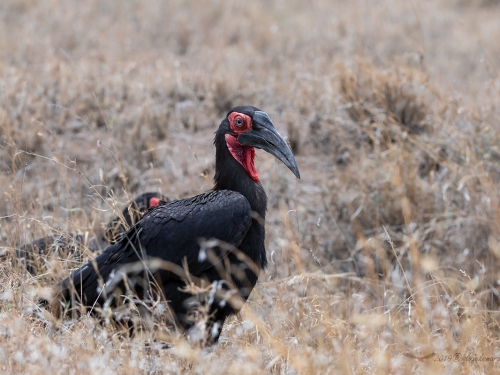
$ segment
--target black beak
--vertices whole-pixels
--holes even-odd
[[[263,150],[273,155],[281,161],[293,172],[296,177],[300,179],[300,173],[296,162],[292,152],[285,141],[277,131],[274,126],[268,114],[262,111],[254,111],[252,130],[242,133],[238,137],[238,142],[243,145],[255,147]]]

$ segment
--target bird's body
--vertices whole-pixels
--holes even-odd
[[[86,248],[93,252],[102,251],[112,244],[116,243],[126,230],[139,221],[142,216],[150,207],[157,206],[162,200],[167,201],[160,194],[153,192],[149,192],[137,196],[122,212],[122,217],[115,216],[107,226],[105,231],[94,236],[88,236],[84,234],[71,233],[67,234],[55,234],[40,238],[30,243],[17,248],[15,254],[15,260],[23,265],[32,274],[36,274],[38,269],[42,263],[40,259],[42,257],[49,259],[55,254],[66,256],[82,254]]]
[[[265,237],[264,223],[267,206],[267,198],[255,170],[253,144],[277,156],[298,176],[298,168],[286,144],[275,130],[267,114],[253,107],[236,107],[230,112],[217,131],[214,142],[216,147],[216,164],[215,185],[212,191],[190,198],[168,202],[151,210],[115,244],[61,283],[54,311],[60,311],[59,299],[73,302],[78,301],[85,306],[94,306],[96,301],[100,304],[120,304],[126,295],[134,295],[143,301],[156,300],[155,290],[168,302],[176,324],[186,330],[195,323],[191,318],[194,308],[199,305],[200,297],[185,289],[186,285],[195,280],[198,286],[212,285],[212,290],[205,295],[208,306],[208,341],[217,341],[225,318],[239,309],[242,305],[230,301],[235,295],[240,302],[246,300],[256,283],[260,272],[267,264],[264,241]],[[264,138],[272,143],[264,145]]]

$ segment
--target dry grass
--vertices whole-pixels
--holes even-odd
[[[299,181],[271,156],[259,152],[257,166],[270,200],[267,243],[270,264],[241,314],[228,320],[218,346],[201,349],[174,335],[171,349],[163,349],[154,331],[130,338],[120,336],[112,325],[86,318],[56,322],[35,307],[36,298],[77,265],[53,259],[43,277],[32,277],[6,261],[0,265],[0,373],[64,373],[239,374],[496,373],[500,364],[499,320],[500,218],[499,201],[500,163],[500,55],[498,1],[437,1],[417,2],[251,1],[176,2],[3,0],[0,6],[0,240],[4,252],[49,232],[96,232],[128,198],[147,190],[156,190],[173,199],[193,195],[210,188],[214,165],[213,133],[225,111],[235,104],[253,104],[270,113],[281,133],[289,135],[303,178]],[[471,360],[468,356],[499,358],[496,362]],[[453,354],[461,353],[464,361],[454,361]],[[416,360],[434,352],[438,357]]]

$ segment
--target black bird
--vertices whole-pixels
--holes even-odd
[[[148,300],[155,300],[159,295],[167,301],[177,327],[187,330],[195,324],[196,309],[200,307],[200,295],[195,296],[185,288],[191,282],[199,287],[213,287],[203,295],[207,312],[205,340],[210,343],[217,341],[226,317],[238,311],[256,284],[260,271],[267,266],[264,220],[267,208],[267,197],[261,183],[254,163],[255,147],[264,150],[278,158],[300,179],[299,170],[291,150],[275,128],[268,114],[252,106],[237,106],[228,113],[216,132],[214,141],[216,152],[214,187],[212,191],[190,198],[171,201],[151,210],[115,244],[106,249],[102,254],[75,272],[59,284],[56,296],[50,306],[54,314],[61,316],[61,308],[84,306],[93,311],[97,305],[115,306],[120,304],[124,296],[129,300],[137,296],[136,302],[141,303]]]
[[[122,212],[123,218],[116,216],[108,223],[105,232],[101,237],[102,241],[99,243],[104,245],[107,241],[110,244],[114,244],[129,228],[137,223],[148,209],[159,205],[169,201],[169,199],[158,193],[154,192],[147,192],[136,197],[134,201],[129,204]],[[106,248],[107,245],[98,247],[99,250]]]
[[[15,260],[25,266],[31,274],[35,274],[40,264],[40,257],[49,256],[54,253],[67,254],[74,254],[80,252],[87,241],[86,236],[81,234],[69,233],[71,234],[52,235],[41,238],[20,247],[16,249],[16,253]],[[123,233],[137,222],[150,207],[158,206],[160,202],[167,200],[163,196],[154,192],[149,192],[137,196],[122,212],[122,217],[115,216],[107,226],[105,231],[89,238],[87,248],[92,251],[101,251],[111,244],[116,243]]]

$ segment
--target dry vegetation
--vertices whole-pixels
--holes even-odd
[[[497,373],[500,365],[500,212],[499,208],[500,156],[500,5],[498,1],[295,1],[67,1],[2,0],[0,6],[0,241],[7,260],[0,264],[0,373],[65,373],[148,374],[365,374],[466,374]],[[87,318],[55,322],[36,308],[35,300],[76,265],[56,257],[47,260],[45,275],[31,276],[8,260],[15,247],[51,232],[93,233],[135,194],[154,189],[173,199],[193,195],[210,188],[214,165],[213,134],[225,111],[235,104],[253,104],[267,111],[293,147],[303,178],[299,181],[272,157],[259,152],[257,166],[270,200],[266,242],[270,264],[241,314],[228,320],[218,346],[196,349],[181,337],[174,338],[171,349],[165,350],[150,331],[130,339],[117,334],[113,326]],[[497,362],[467,360],[466,356],[497,357]],[[463,355],[463,362],[445,358],[456,353]],[[437,357],[415,359],[435,352]]]

